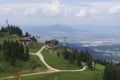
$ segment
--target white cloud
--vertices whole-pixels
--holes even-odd
[[[4,8],[0,8],[0,15],[16,15],[16,12],[11,8],[8,7]]]
[[[13,10],[10,8],[5,8],[6,13],[7,12],[11,12]]]
[[[36,10],[33,8],[29,8],[25,10],[23,14],[26,15],[32,15],[36,13]]]
[[[97,17],[99,14],[100,12],[101,14],[100,10],[99,10],[95,8],[91,9],[89,12],[93,17]]]
[[[61,5],[59,1],[57,0],[52,0],[52,1],[48,3],[49,2],[35,3],[31,4],[27,4],[27,6],[23,5],[23,6],[28,7],[24,10],[24,7],[23,10],[25,11],[23,11],[24,13],[23,14],[27,16],[27,15],[31,15],[34,16],[35,15],[47,17],[52,17],[60,15],[60,14],[62,10],[61,9]]]
[[[84,17],[88,15],[87,9],[81,9],[77,14],[76,12],[76,16],[80,17]]]
[[[113,7],[108,10],[109,13],[112,14],[120,13],[120,5],[116,5],[118,6]]]
[[[40,9],[41,9],[40,12],[41,10],[44,15],[45,16],[56,16],[60,14],[61,10],[61,5],[59,1],[58,0],[54,0],[50,3],[45,3],[41,4]]]
[[[64,21],[68,22],[72,23],[72,22],[74,18],[74,22],[80,22],[81,20],[81,23],[86,21],[86,23],[88,19],[89,21],[87,22],[94,21],[104,22],[104,20],[108,21],[110,17],[112,21],[113,16],[112,15],[113,15],[120,12],[120,7],[119,3],[104,3],[100,2],[96,3],[84,3],[72,4],[62,3],[58,0],[43,0],[39,2],[39,0],[37,1],[40,3],[10,3],[0,4],[0,18],[3,17],[1,18],[11,17],[13,18],[15,16],[17,18],[19,17],[22,21],[22,19],[24,20],[28,19],[28,21],[31,20],[31,22],[36,20],[45,19],[47,19],[42,21],[46,22],[46,20],[51,19],[51,18],[55,20],[53,22],[57,21],[60,22]],[[116,19],[117,21],[119,17],[116,17]],[[48,20],[51,21],[53,20]],[[111,15],[109,15],[110,13]],[[71,19],[71,22],[70,21]],[[99,21],[100,20],[102,21]]]
[[[83,3],[82,5],[82,3],[78,5],[66,4],[60,3],[59,0],[48,0],[48,2],[43,1],[39,3],[21,3],[13,4],[15,3],[4,4],[0,5],[1,9],[2,7],[2,11],[0,11],[0,13],[5,14],[22,15],[20,16],[25,15],[30,15],[34,16],[34,15],[36,16],[37,14],[40,18],[40,16],[43,17],[41,16],[46,17],[44,16],[49,17],[55,17],[53,16],[57,17],[55,16],[61,17],[59,16],[64,16],[68,17],[66,16],[77,17],[75,16],[80,17],[90,17],[88,16],[95,17],[99,17],[101,13],[102,14],[105,16],[107,16],[105,13],[104,15],[105,11],[107,12],[109,8],[109,13],[117,13],[119,11],[120,7],[120,5],[115,7],[110,8],[111,2],[110,5],[106,3]],[[116,5],[115,2],[114,5]]]
[[[76,14],[77,17],[91,17],[95,18],[99,16],[101,16],[99,15],[103,13],[99,10],[95,8],[87,8],[85,9],[80,9]]]

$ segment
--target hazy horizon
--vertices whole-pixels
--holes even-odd
[[[43,42],[46,40],[57,39],[61,42],[63,41],[63,38],[62,37],[66,36],[67,38],[67,42],[70,43],[77,43],[81,45],[81,44],[85,46],[94,46],[105,45],[120,44],[120,37],[119,39],[120,31],[119,33],[120,27],[118,26],[88,26],[90,25],[86,26],[75,26],[77,27],[73,26],[74,27],[66,25],[65,25],[55,24],[57,25],[43,26],[45,27],[41,26],[43,27],[37,26],[28,26],[22,27],[23,31],[25,32],[27,31],[31,33],[31,34],[37,36],[35,35],[42,37],[39,40]]]

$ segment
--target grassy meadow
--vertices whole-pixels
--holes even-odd
[[[40,60],[38,56],[34,55],[30,55],[30,59],[28,61],[24,61],[17,59],[16,60],[16,66],[11,66],[9,62],[7,62],[4,58],[4,54],[3,56],[2,52],[0,52],[0,77],[8,76],[11,75],[15,75],[13,74],[17,72],[21,74],[23,73],[27,73],[36,72],[48,70],[47,69],[44,65]],[[30,54],[32,52],[36,52],[41,48],[42,44],[38,43],[32,41],[30,45],[29,44],[30,49],[29,47],[30,50]],[[4,40],[8,40],[7,39],[11,40],[16,41],[19,37],[15,35],[7,35],[5,36],[0,38],[0,43],[2,44]],[[31,45],[35,44],[34,45],[34,46]]]
[[[46,62],[51,66],[58,69],[65,70],[69,70],[74,69],[72,70],[76,69],[80,69],[82,68],[78,67],[76,63],[70,64],[69,61],[68,61],[64,59],[63,60],[62,53],[64,49],[60,47],[55,50],[56,51],[48,50],[44,49],[42,52],[42,56],[43,55]],[[60,57],[57,56],[57,52],[61,53],[60,54]],[[85,63],[81,63],[83,64],[84,67],[85,65]]]
[[[82,72],[62,72],[52,73],[39,75],[31,76],[22,77],[21,76],[22,80],[103,80],[103,78],[104,66],[97,64],[96,63],[96,67],[93,71],[87,70],[86,70]],[[5,79],[8,80],[15,80],[13,79]]]

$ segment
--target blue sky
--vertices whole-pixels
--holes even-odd
[[[5,24],[5,20],[8,19],[10,24],[25,25],[48,25],[57,24],[74,25],[82,25],[80,24],[87,25],[120,25],[119,20],[120,22],[120,1],[118,0],[0,0],[0,24]]]

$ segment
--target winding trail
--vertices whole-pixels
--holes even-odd
[[[45,49],[45,46],[44,46],[36,53],[31,53],[29,54],[36,55],[39,57],[39,58],[48,69],[47,71],[34,73],[23,74],[19,76],[31,76],[41,74],[53,73],[60,72],[75,72],[82,71],[86,70],[87,66],[85,66],[81,69],[77,70],[63,70],[57,69],[52,67],[46,63],[42,54],[40,53],[44,50],[42,49]],[[11,79],[9,78],[14,78],[14,76],[10,76],[6,77],[0,78],[0,80]]]
[[[48,69],[48,70],[56,72],[61,72],[59,71],[64,72],[70,72],[83,71],[85,70],[87,66],[83,67],[82,69],[76,70],[63,70],[57,69],[52,67],[46,63],[42,54],[41,53],[45,47],[44,45],[36,54],[38,56],[39,56],[40,59]]]
[[[46,63],[42,54],[41,53],[45,47],[44,45],[36,54],[44,64],[48,69],[48,70],[56,72],[61,71],[58,69],[56,69],[50,66]]]

